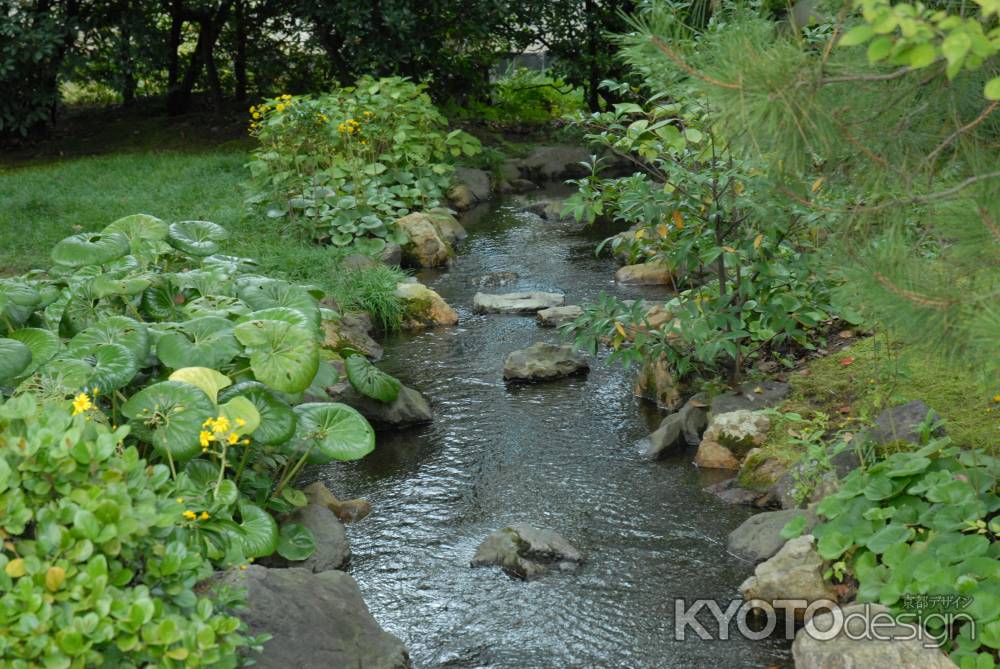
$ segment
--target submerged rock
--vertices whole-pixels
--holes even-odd
[[[576,568],[583,560],[583,555],[559,534],[550,530],[536,528],[525,524],[518,523],[493,532],[480,544],[471,563],[472,567],[498,565],[508,574],[517,578],[530,579],[540,576],[551,569],[566,571]]]
[[[823,578],[824,561],[815,548],[815,539],[810,533],[787,541],[774,556],[756,567],[753,575],[744,581],[738,588],[746,601],[757,599],[768,601],[783,599],[829,600],[836,601],[836,594]],[[801,615],[803,610],[799,610],[796,615]]]
[[[474,312],[479,313],[524,314],[534,314],[542,309],[562,305],[565,297],[559,293],[537,292],[517,292],[505,294],[496,294],[476,293],[473,298]]]
[[[263,654],[254,657],[257,667],[264,669],[328,669],[335,667],[370,669],[410,669],[411,663],[406,649],[400,640],[382,629],[371,615],[353,578],[343,572],[334,570],[315,574],[303,568],[271,569],[252,564],[247,570],[227,572],[220,580],[229,587],[246,590],[248,606],[237,613],[247,625],[250,635],[270,634],[272,638],[264,644]]]
[[[589,370],[589,365],[585,356],[576,351],[569,345],[557,345],[540,342],[527,348],[510,353],[505,359],[503,374],[505,380],[514,381],[535,381],[552,380],[583,373]]]
[[[434,419],[430,405],[420,392],[406,386],[401,387],[396,400],[390,403],[386,403],[364,396],[348,384],[334,399],[354,408],[368,420],[376,430],[388,430],[404,428],[427,423]]]
[[[779,535],[787,523],[800,515],[806,515],[805,533],[809,533],[818,520],[813,512],[796,510],[779,510],[759,513],[752,516],[727,536],[727,547],[729,551],[757,562],[763,561],[775,555],[787,541]]]
[[[726,503],[750,506],[756,508],[766,509],[775,507],[773,500],[768,494],[745,489],[739,486],[735,479],[731,478],[705,487],[704,491],[714,495]]]
[[[499,187],[499,191],[504,194],[519,193],[525,193],[539,188],[539,186],[533,182],[526,179],[516,177],[508,180],[504,180]]]
[[[405,312],[403,320],[403,329],[418,330],[439,325],[454,325],[458,323],[458,315],[450,305],[435,291],[422,284],[414,282],[405,282],[397,284],[395,294],[403,303]]]
[[[887,668],[956,669],[956,665],[938,648],[925,646],[925,642],[915,637],[913,628],[896,624],[888,608],[878,604],[852,604],[842,608],[843,619],[846,623],[837,635],[830,638],[818,638],[806,628],[799,630],[792,645],[792,653],[796,669],[850,669]],[[812,623],[818,631],[825,632],[834,628],[834,613],[826,612],[814,616]],[[877,629],[880,638],[872,638],[871,632]]]
[[[615,281],[620,284],[633,285],[667,285],[671,283],[674,277],[673,273],[665,264],[654,262],[647,262],[639,264],[626,265],[618,269],[615,273]]]
[[[583,308],[577,305],[565,305],[538,310],[536,317],[540,325],[547,327],[557,327],[563,324],[574,320],[583,314]]]
[[[473,278],[469,280],[469,284],[475,287],[486,288],[490,288],[508,285],[517,281],[519,276],[516,272],[510,271],[501,271],[499,272],[494,272]]]
[[[323,506],[333,511],[340,521],[345,524],[359,521],[370,514],[372,509],[371,503],[367,500],[359,498],[348,500],[340,500],[321,482],[317,481],[302,489],[311,504]]]

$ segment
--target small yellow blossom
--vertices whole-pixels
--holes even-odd
[[[210,432],[202,430],[199,434],[199,438],[202,449],[207,449],[209,445],[215,438],[214,434]]]
[[[204,511],[200,514],[199,519],[204,521],[205,520],[209,519],[209,514]]]
[[[246,438],[242,440],[241,444],[244,445],[248,445],[251,443],[249,438]]]
[[[992,398],[994,402],[999,403],[1000,403],[1000,394],[997,394]]]
[[[289,100],[293,97],[292,96],[288,94],[285,94],[281,96],[281,99],[285,100]]]
[[[184,503],[184,497],[178,497],[177,499],[176,497],[176,502],[180,504]]]
[[[374,115],[373,114],[371,111],[367,111],[367,110],[363,112],[363,114],[366,118],[370,118]]]
[[[216,433],[221,433],[229,431],[231,426],[229,421],[227,417],[223,416],[219,416],[214,422],[213,427],[213,431]]]
[[[227,441],[229,445],[235,445],[238,443],[239,439],[238,435],[234,432],[231,432],[228,437]]]
[[[93,407],[90,397],[85,393],[79,393],[72,402],[73,410],[72,414],[77,415],[85,412]]]
[[[283,103],[278,103],[275,108],[279,112],[283,111],[286,107],[287,106]]]
[[[242,427],[246,425],[246,420],[238,417],[235,420],[237,426]]]
[[[203,422],[202,427],[205,428],[210,428],[214,425],[215,421],[213,418],[209,417]]]
[[[187,510],[182,513],[183,517],[189,520],[195,520],[197,516],[198,515],[194,512],[190,510]]]

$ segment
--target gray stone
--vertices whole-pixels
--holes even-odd
[[[525,349],[514,351],[507,356],[504,363],[503,378],[510,381],[537,381],[552,380],[587,372],[589,367],[586,357],[576,351],[569,345],[557,345],[540,342]]]
[[[476,202],[480,202],[488,200],[492,195],[491,183],[489,174],[483,170],[465,167],[459,167],[455,169],[454,177],[456,181],[465,185],[469,188]]]
[[[508,574],[517,578],[530,579],[540,576],[553,568],[563,571],[571,570],[583,561],[583,555],[559,534],[550,530],[536,528],[522,523],[516,523],[491,533],[479,546],[471,563],[472,567],[498,565]]]
[[[323,321],[324,338],[323,347],[331,350],[338,351],[347,348],[351,348],[373,360],[379,360],[383,354],[383,349],[380,344],[371,337],[369,333],[372,329],[370,320],[366,314],[351,313],[342,315],[338,321]]]
[[[518,193],[525,193],[539,188],[539,186],[530,180],[515,177],[509,180],[505,180],[501,183],[499,188],[500,192],[505,194]]]
[[[816,634],[810,634],[808,627],[814,626],[821,633],[832,629],[835,621],[833,614],[828,612],[817,614],[809,624],[797,633],[792,646],[792,653],[796,669],[867,669],[871,668],[956,669],[956,665],[937,648],[927,648],[920,639],[913,638],[913,628],[895,624],[888,608],[878,604],[850,604],[842,608],[843,618],[847,623],[837,636],[827,639],[818,639]],[[874,639],[867,635],[875,627],[882,638]]]
[[[674,274],[672,270],[662,263],[656,262],[646,262],[637,264],[626,265],[618,269],[615,273],[615,281],[620,284],[629,285],[670,285],[674,279]]]
[[[314,573],[337,569],[346,569],[351,557],[349,542],[343,526],[334,511],[323,505],[310,503],[287,518],[287,523],[299,523],[311,531],[315,540],[316,549],[313,555],[302,561],[290,562],[292,566],[304,568]]]
[[[537,292],[517,292],[505,294],[497,294],[475,293],[473,300],[474,312],[479,313],[524,314],[535,314],[542,309],[562,305],[565,297],[559,293]]]
[[[354,408],[369,421],[376,430],[393,430],[428,423],[433,419],[433,413],[427,400],[417,391],[406,386],[401,388],[395,402],[385,403],[362,395],[348,385],[333,398]]]
[[[357,498],[349,500],[340,500],[319,480],[305,487],[302,491],[306,496],[310,504],[322,506],[332,511],[342,523],[346,524],[360,521],[371,513],[372,505],[367,499]]]
[[[590,169],[580,163],[589,163],[592,154],[586,148],[574,146],[544,146],[536,149],[525,158],[517,161],[516,166],[521,177],[537,181],[566,179],[583,177],[590,173]]]
[[[402,259],[402,248],[398,243],[392,242],[388,242],[385,246],[379,256],[379,259],[383,264],[391,266],[399,266]]]
[[[713,484],[704,488],[704,491],[716,496],[726,503],[742,505],[757,508],[770,508],[770,499],[767,495],[740,487],[735,480],[731,478],[726,480]]]
[[[757,599],[768,601],[780,599],[805,599],[811,601],[826,599],[836,601],[836,594],[823,578],[824,568],[824,561],[815,549],[815,538],[810,533],[787,541],[773,557],[755,567],[754,574],[743,582],[738,588],[746,601]],[[798,610],[796,615],[801,615],[803,610]]]
[[[786,398],[790,390],[789,384],[775,381],[764,381],[759,383],[744,383],[735,391],[725,392],[713,398],[711,402],[711,414],[716,415],[741,410],[754,410],[774,407]]]
[[[940,421],[940,416],[921,400],[915,400],[902,405],[887,408],[877,418],[874,426],[864,435],[868,440],[878,445],[886,445],[893,442],[902,441],[919,444],[921,440],[921,426],[930,413],[932,422]],[[934,432],[934,436],[943,436],[944,432],[943,428],[939,428]]]
[[[443,236],[439,227],[429,214],[422,212],[414,212],[396,221],[395,225],[406,234],[408,241],[402,247],[402,261],[409,267],[438,267],[447,265],[455,253],[452,246]]]
[[[440,237],[447,243],[452,246],[468,237],[468,233],[462,224],[452,214],[450,210],[438,207],[430,210],[426,214],[437,230]]]
[[[273,569],[252,565],[247,569],[228,572],[220,580],[231,588],[247,590],[248,606],[237,613],[247,625],[251,635],[267,633],[272,637],[265,645],[261,656],[253,656],[259,669],[330,669],[336,667],[364,669],[408,669],[412,666],[407,651],[399,639],[383,630],[371,615],[353,578],[340,571],[327,571],[317,574],[301,568]]]
[[[517,281],[519,276],[516,272],[508,271],[502,271],[498,272],[494,272],[473,278],[469,280],[471,286],[483,288],[490,288],[508,285]]]
[[[687,445],[697,445],[700,441],[700,436],[707,424],[707,410],[704,404],[704,395],[700,393],[687,401],[680,410],[664,418],[657,430],[652,433],[648,439],[649,443],[644,455],[649,458],[659,458]]]
[[[787,541],[779,534],[787,523],[802,514],[807,518],[804,533],[808,533],[815,526],[817,519],[814,512],[802,510],[778,510],[759,513],[752,516],[727,536],[727,547],[729,551],[757,562],[766,560],[776,554]]]
[[[566,323],[574,320],[583,314],[583,308],[577,305],[568,305],[546,308],[538,311],[536,316],[539,324],[545,327],[557,327]]]

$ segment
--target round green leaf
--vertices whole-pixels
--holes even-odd
[[[195,256],[210,256],[219,250],[218,242],[227,238],[227,233],[225,229],[217,224],[206,221],[182,221],[169,225],[167,240],[170,245],[180,250]]]
[[[239,525],[241,532],[241,537],[244,547],[244,553],[246,557],[264,557],[274,553],[278,545],[278,525],[268,512],[244,499],[239,501],[238,508],[242,521]]]
[[[278,554],[288,560],[295,561],[305,560],[315,552],[315,538],[309,529],[300,524],[294,523],[289,523],[281,526],[277,547]]]
[[[75,392],[87,385],[93,371],[92,365],[81,359],[58,357],[39,368],[38,372],[41,376],[62,389],[64,393]]]
[[[285,443],[294,436],[297,420],[292,408],[265,385],[254,381],[244,381],[223,390],[219,397],[219,402],[226,402],[236,397],[244,397],[254,405],[260,416],[260,425],[253,433],[254,442],[266,445],[276,445]]]
[[[360,459],[374,450],[375,442],[374,431],[366,419],[353,408],[339,403],[306,403],[293,408],[299,420],[296,431],[296,439],[300,448],[308,449],[310,454],[308,460],[312,464],[324,464],[334,460],[347,461]]]
[[[887,525],[875,534],[869,538],[865,544],[868,549],[876,554],[880,554],[884,552],[894,545],[908,542],[912,538],[914,531],[910,528],[900,524],[892,523]]]
[[[154,320],[160,321],[183,320],[186,316],[180,307],[186,301],[186,297],[180,289],[176,287],[169,278],[162,278],[144,291],[142,298],[142,306],[146,313]]]
[[[285,322],[270,320],[254,320],[235,326],[234,335],[245,346],[252,370],[257,380],[284,392],[295,393],[308,388],[317,371],[319,360],[319,348],[315,337],[310,330]]]
[[[840,532],[832,531],[821,537],[817,543],[817,553],[826,560],[832,560],[837,558],[853,545],[852,538]]]
[[[182,323],[179,332],[173,332],[162,335],[157,342],[157,356],[168,368],[199,367],[218,368],[228,363],[242,351],[234,335],[232,323],[225,318],[207,316]]]
[[[150,339],[148,329],[145,324],[128,317],[117,315],[104,318],[98,323],[80,332],[73,337],[68,344],[68,349],[71,354],[82,356],[90,354],[98,347],[107,344],[115,344],[123,346],[130,351],[138,363],[145,363],[149,353]]]
[[[95,348],[92,354],[84,359],[92,364],[93,368],[87,386],[91,388],[97,388],[102,392],[108,392],[119,389],[127,385],[138,372],[138,364],[132,353],[124,346],[117,344],[104,344]]]
[[[355,354],[348,357],[345,364],[348,380],[357,391],[366,396],[387,403],[395,402],[402,385],[399,380],[381,371],[363,356]]]
[[[147,278],[140,277],[120,278],[115,278],[107,273],[94,278],[90,285],[91,290],[95,297],[102,298],[109,296],[127,296],[136,295],[143,292],[150,285],[151,281]]]
[[[37,308],[43,308],[42,295],[37,288],[26,281],[18,279],[0,279],[0,313],[10,324],[19,324],[25,322]],[[58,297],[58,290],[55,295]]]
[[[19,341],[29,348],[32,357],[31,364],[22,374],[30,375],[54,357],[59,351],[61,347],[61,341],[56,334],[48,330],[37,328],[25,328],[8,334],[9,339]]]
[[[191,384],[201,389],[213,402],[217,401],[218,392],[231,385],[232,381],[225,375],[214,369],[203,367],[186,367],[177,370],[169,376],[169,380]]]
[[[290,323],[308,329],[312,327],[312,323],[308,317],[299,310],[283,307],[272,307],[270,308],[254,311],[237,319],[237,324],[254,320],[275,320]]]
[[[215,414],[215,406],[203,391],[192,385],[176,381],[165,381],[147,387],[129,399],[121,409],[123,414],[129,419],[137,434],[144,437],[163,453],[169,452],[175,460],[186,460],[200,453],[199,433],[205,420]]]
[[[277,307],[282,307],[299,311],[315,326],[320,325],[319,304],[307,289],[280,280],[257,277],[247,277],[240,280],[237,285],[238,296],[254,310],[262,310]]]
[[[128,254],[130,249],[129,242],[126,236],[117,232],[107,233],[103,232],[95,233],[91,232],[74,235],[66,238],[56,244],[53,248],[51,254],[52,259],[55,263],[71,267],[80,267],[88,265],[100,265]]]
[[[146,214],[134,214],[116,220],[104,228],[103,233],[120,233],[128,239],[133,250],[138,250],[144,242],[164,241],[167,237],[168,231],[168,225],[159,218]]]
[[[12,339],[0,338],[0,383],[12,380],[26,372],[32,362],[32,352],[23,342]]]

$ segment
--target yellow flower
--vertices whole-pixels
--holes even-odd
[[[244,419],[237,417],[235,420],[237,426],[242,427],[246,425],[246,421]]]
[[[92,393],[95,398],[95,400],[100,391],[99,387],[95,386],[92,390]]]
[[[79,393],[72,402],[73,410],[72,415],[78,415],[92,408],[93,405],[89,396],[84,393]]]
[[[229,445],[235,445],[238,443],[239,439],[238,435],[234,432],[231,432],[228,437],[227,441]]]
[[[287,106],[283,103],[278,103],[275,108],[279,112],[283,111],[286,107]]]
[[[210,432],[204,430],[200,432],[199,436],[201,447],[206,450],[209,446],[209,445],[216,437]]]
[[[202,427],[206,428],[210,428],[214,425],[215,421],[213,418],[209,417],[203,422]]]
[[[198,515],[194,512],[190,510],[187,510],[182,513],[183,517],[189,520],[195,520],[197,516]]]
[[[178,497],[176,500],[176,502],[181,504],[184,503],[184,498],[182,497]]]
[[[285,94],[281,96],[281,99],[285,100],[289,100],[293,97],[292,96],[288,94]]]
[[[256,119],[257,119],[261,118],[261,114],[258,112],[254,112],[253,114],[253,118]]]
[[[200,514],[199,519],[202,520],[206,520],[209,518],[209,514],[204,511]]]
[[[213,431],[216,433],[221,433],[229,431],[231,426],[229,421],[227,417],[223,416],[219,416],[215,421],[213,425]]]
[[[997,394],[992,398],[994,402],[999,403],[1000,403],[1000,394]]]
[[[256,111],[256,107],[252,105],[249,109],[250,112],[253,113]]]
[[[244,438],[241,443],[244,445],[248,445],[251,443],[249,438]]]
[[[373,115],[374,114],[370,111],[364,111],[363,115],[367,118],[371,118]]]

